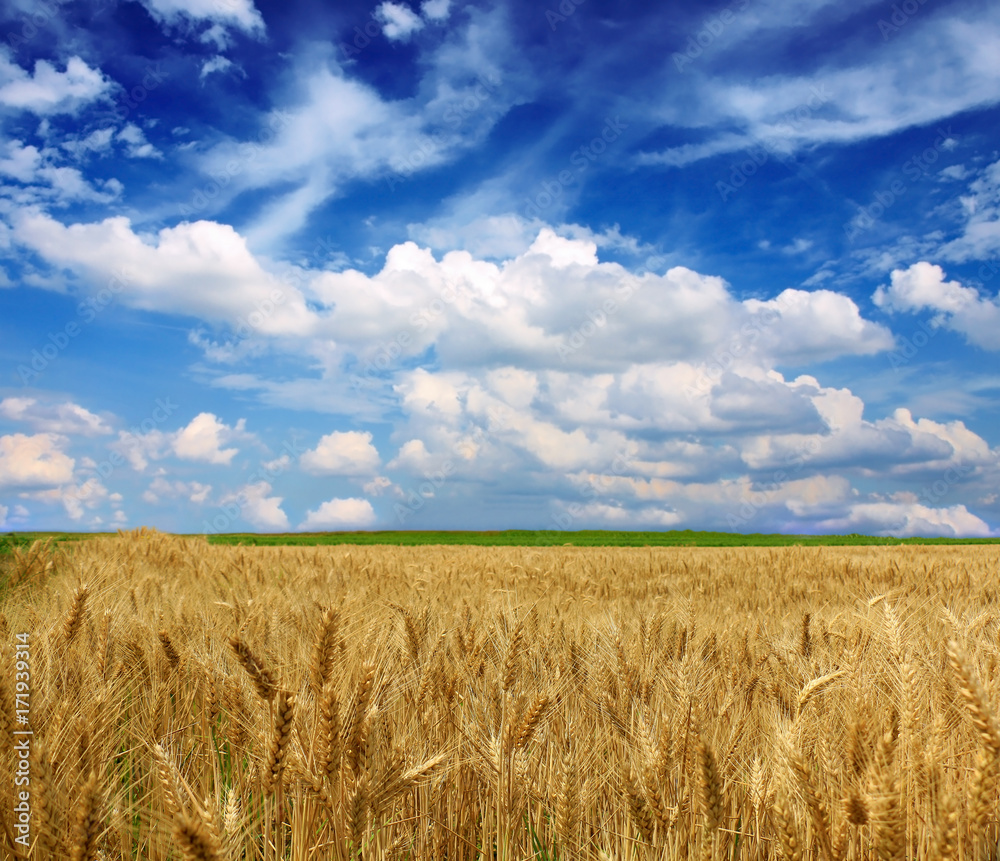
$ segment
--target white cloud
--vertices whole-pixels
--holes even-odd
[[[683,520],[678,513],[670,510],[652,507],[635,508],[630,509],[620,505],[615,505],[598,502],[589,502],[585,504],[573,503],[560,505],[559,524],[565,524],[564,528],[574,529],[588,526],[630,528],[642,527],[653,528],[666,528],[675,526]]]
[[[28,183],[34,180],[42,163],[40,151],[34,145],[24,145],[20,140],[6,140],[1,143],[5,153],[0,159],[0,174],[11,177],[23,183]]]
[[[75,201],[86,201],[98,203],[110,203],[119,197],[123,188],[122,184],[115,177],[100,181],[103,191],[99,190],[83,176],[79,169],[68,167],[42,166],[37,173],[37,179],[48,185],[50,190],[37,195],[40,200],[50,199],[57,205],[62,206]]]
[[[236,447],[222,448],[242,439],[251,440],[255,438],[245,430],[245,420],[240,418],[234,426],[227,425],[212,413],[204,412],[194,417],[188,425],[172,432],[167,432],[155,429],[143,434],[136,434],[124,431],[119,432],[119,439],[108,447],[121,456],[137,471],[144,471],[150,460],[161,460],[171,455],[183,460],[219,465],[229,465],[238,451]]]
[[[259,215],[247,234],[257,244],[265,244],[302,228],[310,212],[335,192],[341,183],[355,177],[371,176],[390,171],[390,163],[407,158],[422,139],[423,119],[403,103],[383,101],[375,89],[328,68],[324,59],[309,58],[308,68],[303,68],[293,104],[266,118],[267,143],[254,145],[253,170],[243,170],[231,180],[230,190],[233,195],[241,190],[295,184],[295,190],[281,195]],[[246,163],[246,145],[233,141],[219,145],[205,158],[204,169],[209,176],[231,164]],[[430,164],[441,163],[444,153],[431,155]]]
[[[781,248],[781,252],[787,255],[792,255],[803,254],[810,250],[814,244],[812,240],[799,237],[793,240],[793,242],[786,246]]]
[[[391,480],[385,476],[377,476],[362,485],[362,490],[366,495],[377,497],[396,487]]]
[[[0,505],[0,529],[7,530],[12,530],[16,528],[23,528],[28,522],[30,513],[24,505],[17,504],[12,507],[5,505]]]
[[[34,398],[22,397],[8,397],[0,401],[0,418],[27,423],[34,430],[55,434],[92,436],[111,433],[112,429],[105,420],[77,404],[70,402],[65,402],[54,404],[43,404]]]
[[[212,22],[213,28],[208,31],[207,39],[224,45],[228,43],[225,33],[227,28],[238,30],[255,37],[262,37],[265,29],[264,21],[251,0],[173,0],[141,0],[143,5],[154,19],[167,26],[189,26],[194,23]]]
[[[424,26],[424,22],[407,5],[386,1],[377,6],[375,14],[377,19],[382,23],[384,35],[391,41],[406,41],[415,32]]]
[[[143,237],[133,232],[129,218],[118,216],[96,223],[65,226],[48,215],[36,212],[25,214],[15,221],[15,239],[44,256],[51,264],[72,269],[85,280],[84,287],[94,292],[111,287],[125,305],[147,310],[190,315],[206,320],[248,326],[262,333],[305,332],[310,321],[301,292],[290,284],[280,284],[250,253],[243,238],[231,226],[202,221],[161,229],[156,237]],[[257,326],[250,325],[251,315]]]
[[[193,503],[201,505],[206,502],[213,486],[195,481],[171,481],[161,476],[156,476],[142,496],[143,500],[151,504],[158,504],[165,499],[184,498]]]
[[[7,48],[0,48],[0,105],[18,109],[28,110],[40,115],[61,114],[76,114],[82,107],[104,95],[110,87],[110,82],[99,69],[92,69],[78,56],[71,57],[66,63],[65,70],[60,72],[50,62],[43,60],[36,61],[32,75],[11,61]]]
[[[33,488],[58,486],[72,481],[75,461],[63,451],[68,441],[65,437],[50,433],[40,433],[29,436],[18,433],[0,437],[0,487]]]
[[[0,141],[0,174],[11,177],[24,185],[23,187],[10,186],[4,190],[19,206],[26,208],[39,204],[63,206],[76,201],[87,201],[99,203],[110,203],[119,196],[123,187],[115,177],[97,181],[102,190],[87,180],[78,169],[56,164],[59,151],[49,148],[39,151],[34,145],[25,145],[19,140]]]
[[[205,412],[198,415],[186,427],[179,430],[173,438],[172,449],[178,458],[186,460],[228,465],[239,451],[235,448],[222,449],[223,445],[243,435],[245,431],[245,420],[240,419],[234,428],[227,426],[213,414]]]
[[[306,518],[299,526],[298,530],[311,531],[326,531],[360,529],[372,526],[377,519],[369,500],[357,498],[334,498],[321,504],[317,509],[308,511]]]
[[[227,503],[234,503],[239,509],[239,515],[257,529],[273,531],[285,531],[289,529],[289,522],[287,516],[281,507],[283,497],[269,496],[273,487],[267,482],[263,481],[243,486],[238,492],[222,497],[223,508]]]
[[[994,258],[1000,251],[1000,159],[986,167],[982,172],[968,187],[968,194],[959,197],[966,220],[962,235],[942,246],[939,253],[943,259],[961,262]]]
[[[1000,454],[960,421],[941,423],[899,409],[886,418],[865,419],[863,401],[848,390],[824,387],[810,375],[787,381],[778,373],[748,366],[739,373],[729,371],[702,387],[702,370],[684,363],[634,366],[622,374],[527,373],[520,369],[434,373],[420,368],[401,375],[401,406],[407,421],[395,433],[406,441],[388,467],[421,476],[446,475],[453,478],[437,496],[455,497],[454,487],[489,485],[494,494],[535,492],[563,500],[558,511],[576,518],[565,491],[566,480],[613,498],[600,501],[616,510],[602,512],[604,517],[647,516],[650,501],[666,506],[672,522],[722,526],[746,531],[753,520],[772,529],[803,529],[823,518],[844,515],[852,504],[873,499],[860,496],[843,474],[825,475],[825,471],[852,474],[863,480],[880,479],[884,486],[939,487],[942,478],[959,498],[994,485],[1000,474]]]
[[[549,258],[551,266],[557,269],[563,269],[573,265],[592,267],[598,263],[596,251],[596,243],[585,240],[575,240],[562,237],[556,234],[551,228],[545,227],[540,230],[535,240],[527,250],[528,254],[544,255]]]
[[[433,344],[442,364],[449,368],[514,363],[524,367],[600,371],[622,370],[635,363],[674,360],[709,362],[737,348],[742,361],[779,360],[787,364],[805,364],[846,355],[868,355],[893,346],[892,336],[884,327],[864,320],[852,299],[830,291],[787,290],[775,300],[736,302],[724,280],[680,267],[636,277],[619,264],[598,262],[594,241],[562,238],[546,227],[523,254],[498,264],[475,259],[464,250],[446,253],[440,261],[411,241],[391,248],[382,271],[370,277],[353,270],[318,274],[309,286],[323,304],[337,309],[321,328],[364,361],[384,358],[387,342],[403,333],[405,343],[391,344],[399,359],[417,356]]]
[[[423,440],[419,439],[412,439],[405,442],[400,448],[396,457],[387,465],[391,469],[400,469],[410,473],[423,476],[431,474],[438,469],[447,458],[443,455],[434,457],[430,454]]]
[[[914,422],[908,410],[899,409],[890,417],[870,421],[863,418],[864,402],[847,389],[820,388],[814,378],[801,377],[792,384],[806,391],[828,429],[823,433],[770,433],[745,437],[741,447],[742,460],[753,469],[772,469],[796,472],[806,466],[813,468],[855,468],[869,473],[887,471],[897,466],[904,469],[907,464],[922,464],[924,468],[967,459],[967,444],[960,449],[955,443],[961,434],[947,431],[945,426],[925,420]]]
[[[118,439],[109,445],[110,451],[124,459],[134,470],[141,472],[148,466],[150,460],[157,460],[161,459],[169,454],[171,445],[171,434],[155,429],[143,434],[136,434],[126,431],[119,431]]]
[[[890,331],[863,318],[851,298],[829,290],[786,290],[773,299],[737,301],[725,280],[678,267],[637,277],[619,264],[599,261],[593,239],[567,239],[546,228],[517,256],[494,264],[461,251],[438,258],[410,241],[391,248],[379,273],[292,270],[295,277],[280,287],[232,228],[206,221],[161,231],[158,240],[135,234],[126,218],[66,227],[36,212],[19,219],[14,235],[56,265],[72,267],[91,291],[112,285],[124,305],[231,324],[241,341],[307,358],[321,369],[319,378],[278,381],[235,372],[216,378],[216,386],[260,391],[267,402],[291,407],[380,414],[378,398],[358,398],[359,393],[382,392],[409,410],[453,425],[466,409],[462,402],[477,386],[503,409],[525,412],[535,397],[555,403],[562,420],[578,422],[600,421],[627,430],[644,427],[678,430],[767,427],[775,431],[797,421],[816,424],[816,412],[805,392],[772,371],[774,364],[801,365],[853,355],[868,355],[893,347]],[[563,442],[581,458],[590,448],[572,426],[556,428],[551,416],[511,420],[526,447],[545,459],[555,456]],[[172,438],[154,430],[129,457],[138,466],[143,450],[158,458],[172,451]],[[442,370],[401,369],[432,348]],[[207,344],[209,359],[235,361],[243,354]]]
[[[387,182],[393,187],[415,173],[445,164],[480,145],[498,121],[513,105],[523,102],[538,85],[517,58],[504,7],[484,10],[467,6],[468,22],[451,32],[444,43],[421,54],[421,79],[413,97],[388,100],[374,88],[344,72],[330,44],[314,43],[296,57],[297,66],[288,77],[295,83],[274,98],[278,109],[261,118],[260,133],[245,141],[229,140],[215,146],[200,163],[206,179],[223,171],[233,177],[214,203],[220,212],[229,201],[248,189],[269,189],[272,200],[256,214],[246,233],[253,247],[277,253],[283,240],[305,227],[312,212],[350,183],[360,181]],[[403,34],[405,13],[392,13],[396,19],[384,19],[389,32]],[[248,165],[248,149],[253,153],[252,170],[242,169],[233,176],[227,165]]]
[[[86,157],[89,153],[107,154],[111,150],[114,128],[109,127],[95,130],[84,137],[67,137],[59,145],[79,159]]]
[[[90,478],[80,484],[61,489],[59,493],[61,502],[69,518],[73,521],[78,521],[82,519],[87,510],[93,511],[101,505],[110,496],[107,488],[96,478]]]
[[[840,56],[823,55],[821,64],[794,77],[777,74],[757,78],[751,83],[720,71],[727,59],[746,50],[746,41],[759,37],[760,19],[756,14],[740,16],[711,47],[716,61],[692,61],[683,70],[686,98],[678,98],[674,87],[662,87],[669,94],[641,107],[658,117],[662,125],[717,130],[704,141],[643,154],[641,163],[678,167],[720,154],[737,153],[766,145],[771,157],[826,143],[842,144],[892,134],[907,128],[928,126],[965,111],[998,103],[995,58],[1000,51],[1000,15],[994,7],[986,13],[924,8],[906,27],[906,36],[861,53],[848,46]],[[677,56],[666,58],[662,75],[677,81]],[[783,9],[772,24],[776,29],[799,17]],[[824,7],[812,5],[810,13]]]
[[[389,250],[383,269],[372,277],[350,269],[341,272],[292,270],[282,286],[249,251],[243,238],[229,226],[203,221],[160,230],[158,240],[134,234],[126,217],[66,227],[45,214],[29,213],[17,218],[13,236],[57,266],[72,268],[93,292],[112,284],[120,301],[132,307],[194,316],[264,336],[305,335],[293,348],[314,350],[325,366],[350,352],[362,360],[376,358],[390,339],[405,335],[395,358],[414,357],[434,345],[443,362],[452,366],[510,363],[563,369],[616,370],[634,363],[675,359],[708,361],[729,351],[735,338],[746,355],[801,364],[848,355],[866,355],[892,346],[886,329],[862,319],[850,298],[828,291],[786,291],[774,300],[736,302],[724,280],[680,267],[636,277],[619,264],[598,262],[594,241],[565,239],[544,228],[524,253],[499,265],[476,259],[466,252],[451,252],[439,260],[410,241]]]
[[[746,340],[759,341],[758,348],[777,361],[794,364],[817,362],[847,355],[869,355],[892,349],[894,342],[892,335],[884,326],[862,319],[858,306],[849,297],[826,289],[807,291],[788,288],[772,300],[762,301],[750,299],[742,303],[751,316],[751,328]],[[760,332],[760,337],[755,337],[754,329]]]
[[[972,344],[988,350],[1000,350],[1000,297],[981,297],[975,288],[963,286],[959,281],[945,281],[945,274],[941,267],[927,262],[918,262],[903,270],[892,270],[890,286],[879,286],[872,297],[875,304],[888,310],[912,313],[925,310],[936,312],[935,323],[962,334]]]
[[[391,248],[378,272],[294,270],[294,286],[281,285],[286,298],[253,324],[260,344],[313,366],[312,375],[299,380],[228,372],[214,382],[290,408],[366,414],[372,421],[393,416],[396,454],[379,477],[381,460],[368,431],[327,433],[299,462],[308,473],[354,476],[370,496],[398,491],[392,469],[418,476],[453,475],[435,494],[452,502],[486,480],[495,491],[564,499],[580,476],[611,472],[622,458],[628,464],[616,478],[618,491],[587,514],[610,522],[624,510],[650,524],[719,522],[719,512],[739,511],[758,481],[785,472],[763,510],[768,524],[847,516],[850,505],[877,502],[826,471],[911,485],[930,471],[972,465],[957,484],[985,498],[999,455],[961,422],[938,422],[900,409],[882,418],[865,418],[865,403],[851,391],[826,387],[808,374],[788,379],[774,368],[877,353],[894,345],[890,331],[865,319],[851,297],[831,290],[785,290],[773,299],[739,299],[724,279],[662,264],[639,277],[620,264],[601,262],[596,236],[572,238],[543,228],[514,257],[488,262],[462,250],[438,256],[410,241]],[[120,302],[224,323],[248,291],[265,289],[269,271],[233,229],[206,221],[153,236],[139,236],[125,219],[67,228],[35,212],[19,219],[14,234],[98,284],[112,258],[137,269]],[[231,427],[205,412],[181,429],[120,438],[114,445],[138,470],[170,456],[232,466],[240,438],[249,438],[242,421]],[[365,526],[375,517],[365,500],[332,500],[306,515],[301,528],[319,528],[352,508]],[[942,274],[927,293],[951,320],[968,294],[944,284]],[[280,498],[258,493],[259,521],[279,525]],[[893,301],[921,304],[927,297],[920,291],[899,290]],[[428,351],[434,354],[433,368],[419,366]]]
[[[303,453],[300,459],[301,467],[309,473],[319,475],[371,475],[378,471],[380,464],[379,454],[372,442],[371,432],[346,431],[348,432],[333,432],[322,437],[315,449]]]
[[[199,77],[202,81],[211,74],[218,72],[224,72],[234,65],[230,59],[220,55],[216,55],[203,63],[200,72]]]
[[[524,253],[536,238],[543,223],[537,220],[529,221],[516,214],[480,215],[481,200],[474,194],[467,198],[452,204],[454,211],[445,216],[440,216],[425,222],[407,224],[407,235],[415,241],[440,251],[464,250],[478,258],[513,258]]]
[[[261,463],[261,467],[268,473],[280,473],[287,469],[291,462],[290,456],[286,453],[274,459],[267,461]]]
[[[852,532],[899,537],[918,536],[968,537],[991,537],[990,528],[982,519],[968,511],[965,505],[956,505],[945,508],[935,508],[912,502],[885,501],[859,503],[851,506],[846,515],[822,520],[817,524],[821,529],[833,532]]]
[[[450,12],[451,0],[425,0],[421,4],[421,12],[423,16],[429,20],[438,21],[442,21],[447,19]]]
[[[161,159],[164,155],[147,140],[142,129],[133,123],[128,123],[117,135],[117,140],[123,141],[126,145],[128,158],[148,158]]]
[[[960,181],[968,178],[970,172],[966,166],[960,164],[956,164],[945,167],[939,171],[939,175],[946,179]]]

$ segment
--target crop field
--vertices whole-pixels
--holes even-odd
[[[142,530],[88,541],[11,547],[0,559],[0,713],[4,780],[0,786],[1,857],[51,859],[685,859],[710,860],[996,859],[998,844],[1000,646],[1000,546],[799,547],[231,546]]]
[[[654,532],[590,530],[570,531],[548,530],[508,530],[490,532],[390,531],[270,534],[227,534],[207,536],[209,543],[254,546],[356,544],[381,544],[405,546],[434,545],[527,546],[635,547],[654,546],[691,546],[714,547],[756,546],[835,546],[858,545],[941,544],[1000,544],[999,538],[901,538],[852,534],[830,535],[750,534],[685,530],[659,531]]]
[[[405,546],[441,545],[514,546],[647,547],[739,547],[820,546],[1000,544],[1000,538],[889,537],[854,534],[829,534],[801,535],[778,533],[764,534],[683,530],[645,531],[577,530],[429,531],[406,530],[402,531],[380,531],[210,534],[205,537],[210,544],[246,546],[388,545]],[[114,533],[65,532],[43,533],[0,534],[0,556],[17,547],[26,547],[36,540],[51,539],[55,544],[105,537],[113,537]]]

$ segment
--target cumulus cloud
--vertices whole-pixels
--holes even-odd
[[[406,41],[415,32],[424,26],[424,22],[407,5],[386,1],[377,6],[375,14],[377,19],[382,23],[384,35],[391,41]]]
[[[774,481],[757,481],[746,475],[735,478],[721,478],[714,476],[709,480],[678,480],[673,478],[633,474],[645,465],[625,463],[626,469],[620,474],[582,471],[571,476],[572,482],[581,498],[606,505],[605,499],[617,499],[616,506],[631,511],[665,511],[677,523],[695,523],[705,526],[745,532],[752,531],[755,522],[806,521],[840,511],[853,500],[853,490],[845,477],[819,474],[805,477],[786,476]],[[570,520],[592,503],[564,505],[565,515],[555,519],[560,528],[569,528]]]
[[[988,524],[961,504],[939,507],[911,492],[901,492],[886,498],[873,493],[861,494],[844,476],[820,474],[796,478],[783,471],[764,481],[744,477],[703,482],[639,476],[580,473],[573,477],[580,496],[588,502],[561,503],[554,523],[560,528],[574,529],[613,523],[615,517],[625,520],[618,511],[627,512],[635,524],[639,512],[663,511],[677,516],[677,522],[744,532],[772,529],[782,531],[856,533],[902,537],[915,535],[970,536],[990,536]]]
[[[129,123],[117,134],[116,139],[125,143],[128,157],[133,158],[146,158],[163,159],[163,154],[147,140],[142,129],[133,123]]]
[[[54,65],[45,60],[36,60],[33,73],[27,72],[11,60],[8,49],[0,47],[0,105],[30,111],[40,115],[75,114],[84,106],[98,99],[107,93],[111,83],[99,69],[91,68],[77,55],[66,60],[65,70],[60,72]]]
[[[363,484],[361,489],[369,496],[379,497],[391,489],[396,488],[393,483],[387,476],[376,476]]]
[[[309,363],[316,370],[311,378],[278,380],[247,373],[226,373],[213,384],[246,392],[258,389],[267,404],[393,419],[395,454],[384,467],[369,431],[333,431],[299,458],[304,473],[360,478],[369,496],[399,490],[393,470],[416,477],[454,476],[435,494],[450,498],[477,486],[566,502],[580,476],[613,473],[617,497],[601,497],[585,516],[608,523],[626,511],[648,524],[715,523],[748,504],[743,499],[763,481],[777,485],[762,508],[771,524],[846,516],[851,504],[878,503],[829,473],[910,483],[930,471],[962,465],[961,487],[984,484],[998,468],[998,454],[961,422],[939,422],[904,410],[867,418],[863,401],[849,390],[824,386],[810,374],[788,375],[775,370],[886,351],[894,346],[890,330],[865,318],[852,298],[829,289],[787,289],[772,298],[738,299],[727,281],[683,267],[654,265],[641,272],[602,260],[596,236],[567,237],[546,226],[512,258],[490,261],[459,250],[439,256],[411,241],[392,247],[378,272],[295,269],[294,285],[282,284],[283,300],[255,318],[253,331],[270,349]],[[19,219],[14,235],[81,274],[106,273],[107,259],[125,260],[138,270],[121,301],[218,323],[273,280],[233,229],[206,221],[140,237],[124,219],[66,228],[35,212]],[[231,465],[245,428],[204,412],[178,431],[155,430],[114,444],[136,469],[170,456],[222,466]],[[970,301],[965,287],[944,284],[942,274],[929,291],[896,280],[877,298],[885,309],[933,306],[951,321]],[[336,499],[308,513],[300,528],[369,526],[376,516],[367,501]],[[279,522],[277,497],[266,496],[274,525]]]
[[[12,507],[5,505],[0,505],[0,529],[10,530],[22,527],[27,524],[30,513],[28,509],[23,505],[17,504]]]
[[[859,503],[850,507],[846,515],[822,520],[817,524],[821,529],[833,532],[851,532],[898,537],[925,536],[964,537],[988,537],[992,534],[987,523],[967,510],[966,506],[961,504],[943,508],[933,508],[922,504],[889,501]]]
[[[673,522],[747,531],[755,523],[777,529],[817,529],[821,519],[844,515],[851,505],[872,499],[858,494],[847,475],[907,487],[939,487],[943,475],[949,493],[974,494],[976,488],[989,488],[1000,474],[1000,454],[960,421],[939,422],[899,409],[884,418],[866,419],[864,402],[849,390],[826,387],[807,374],[788,381],[775,371],[728,372],[699,389],[699,370],[679,364],[633,368],[624,374],[528,374],[517,368],[497,372],[430,372],[422,368],[403,374],[401,406],[408,422],[396,432],[405,442],[388,466],[419,476],[448,475],[449,487],[488,482],[493,493],[535,493],[553,498],[558,526],[568,512],[572,522],[597,524],[626,512],[652,523],[649,503],[659,504]],[[617,511],[583,508],[574,513],[572,496],[594,497]]]
[[[424,17],[430,20],[439,21],[443,21],[449,16],[450,10],[451,0],[424,0],[421,5],[421,12]]]
[[[119,432],[119,439],[109,447],[138,471],[143,471],[151,460],[160,460],[171,455],[183,460],[218,465],[229,465],[239,450],[235,447],[224,448],[242,439],[249,440],[254,437],[245,430],[245,419],[239,419],[234,426],[227,425],[213,413],[203,412],[194,417],[187,426],[171,432],[154,429],[146,433]]]
[[[847,296],[825,289],[810,291],[788,288],[771,300],[746,300],[743,304],[761,331],[760,348],[780,363],[797,364],[822,361],[846,355],[870,355],[892,349],[895,340],[884,326],[863,319],[857,304]]]
[[[424,441],[420,439],[411,439],[402,444],[395,458],[390,461],[388,465],[390,469],[402,470],[417,475],[425,476],[439,470],[448,459],[448,455],[441,453],[433,455],[429,452]]]
[[[92,436],[112,433],[112,429],[105,420],[79,405],[71,402],[52,403],[46,404],[35,398],[25,397],[7,397],[0,401],[0,418],[25,423],[34,430],[55,434]]]
[[[243,434],[245,430],[245,420],[240,419],[234,428],[227,426],[211,413],[200,413],[187,426],[178,431],[172,440],[172,448],[177,457],[187,460],[218,464],[229,464],[239,450],[235,448],[221,448],[225,443]]]
[[[379,273],[292,270],[293,278],[277,279],[248,249],[244,239],[229,226],[201,220],[161,230],[156,244],[134,233],[126,217],[66,227],[45,214],[29,213],[17,220],[13,236],[55,265],[71,268],[93,291],[115,283],[122,302],[137,308],[190,315],[266,337],[298,336],[291,349],[311,352],[327,366],[355,357],[371,382],[387,355],[396,362],[418,357],[432,346],[445,367],[470,367],[508,364],[565,371],[620,372],[635,364],[673,360],[705,364],[806,364],[847,355],[869,355],[892,347],[892,336],[884,327],[863,319],[851,298],[828,290],[786,290],[773,300],[736,300],[725,280],[681,267],[635,275],[618,263],[600,262],[594,240],[565,238],[544,227],[523,254],[499,264],[477,259],[465,251],[450,252],[441,259],[410,241],[391,248]]]
[[[17,433],[0,437],[0,488],[28,488],[51,487],[66,484],[72,481],[75,461],[63,451],[68,442],[65,437],[51,433],[41,433],[30,435]]]
[[[65,226],[46,214],[35,212],[20,217],[13,231],[16,238],[55,265],[72,269],[86,282],[84,286],[92,292],[111,287],[126,305],[146,310],[184,314],[234,326],[246,326],[252,314],[257,325],[249,327],[262,333],[303,332],[309,327],[308,314],[301,293],[295,287],[280,283],[248,250],[245,240],[230,226],[205,221],[183,222],[175,227],[162,229],[152,243],[133,232],[129,218],[118,216],[96,223]]]
[[[106,154],[110,152],[115,129],[112,126],[101,129],[97,129],[85,136],[75,136],[69,135],[60,143],[61,147],[69,152],[78,159],[83,159],[91,153]]]
[[[22,208],[37,205],[65,206],[73,202],[82,201],[101,203],[111,202],[120,195],[123,185],[114,177],[92,182],[85,178],[79,169],[57,164],[58,151],[48,148],[41,150],[32,145],[24,145],[21,140],[14,139],[0,142],[0,173],[24,184],[20,186],[9,185],[6,191]]]
[[[307,472],[318,475],[373,475],[379,469],[380,459],[377,450],[372,443],[372,434],[368,432],[347,431],[330,433],[321,438],[315,449],[305,452],[300,459],[301,466]]]
[[[64,488],[59,491],[59,500],[62,504],[70,521],[80,521],[88,510],[93,511],[109,498],[109,492],[105,485],[98,479],[92,477],[79,484]]]
[[[674,511],[654,507],[628,508],[624,506],[595,502],[583,504],[564,503],[559,506],[560,513],[556,515],[557,523],[565,528],[573,529],[591,526],[602,528],[655,528],[663,529],[675,526],[681,522],[681,516]]]
[[[334,498],[321,504],[317,509],[308,511],[306,518],[299,526],[299,530],[310,531],[362,529],[372,526],[376,521],[376,515],[368,500],[359,498]]]
[[[890,284],[879,286],[872,297],[875,304],[889,311],[914,313],[924,311],[935,312],[934,323],[963,335],[971,343],[986,350],[1000,350],[1000,298],[980,295],[976,288],[964,286],[958,281],[946,281],[943,269],[928,262],[917,262],[904,270],[896,269],[892,271]]]
[[[281,507],[283,497],[269,495],[273,489],[266,480],[245,485],[235,493],[225,495],[221,501],[223,509],[228,504],[237,505],[239,517],[247,521],[256,529],[270,531],[285,531],[290,527],[287,516]]]
[[[16,140],[7,140],[2,142],[3,154],[0,158],[0,174],[13,178],[23,183],[28,183],[34,180],[38,170],[42,163],[40,151],[34,145],[24,145],[22,141]]]
[[[199,76],[202,81],[211,74],[218,72],[224,72],[234,66],[231,60],[221,55],[217,55],[203,62]]]
[[[854,301],[832,291],[787,290],[774,300],[735,300],[725,280],[681,267],[635,275],[619,264],[598,261],[594,241],[567,239],[544,227],[527,251],[500,264],[475,259],[465,251],[449,252],[440,260],[410,241],[391,248],[381,271],[370,277],[353,270],[319,274],[311,283],[312,290],[325,304],[336,307],[322,328],[362,358],[375,362],[391,347],[400,358],[416,357],[433,345],[443,365],[450,367],[486,366],[506,363],[563,370],[619,371],[637,363],[658,361],[779,360],[787,364],[805,364],[846,355],[869,355],[892,347],[892,335],[883,327],[863,319]],[[401,332],[396,344],[385,344]]]
[[[165,499],[183,498],[195,504],[205,504],[213,486],[195,481],[186,482],[178,480],[171,481],[161,476],[156,476],[142,496],[143,500],[152,504],[158,504]]]
[[[224,46],[228,41],[225,35],[227,29],[239,30],[249,35],[260,37],[264,34],[265,26],[262,17],[251,0],[227,0],[223,3],[216,0],[140,0],[151,16],[161,24],[169,26],[188,26],[209,21],[217,30],[209,30],[207,38]]]
[[[870,421],[863,418],[864,402],[846,389],[821,388],[812,377],[798,378],[794,385],[807,391],[826,427],[822,433],[762,434],[745,438],[742,444],[742,460],[753,469],[801,469],[805,464],[814,469],[836,467],[880,472],[897,469],[903,472],[913,468],[933,469],[972,459],[993,461],[993,457],[984,441],[957,421],[948,426],[924,419],[915,422],[907,409],[897,409],[892,416]]]

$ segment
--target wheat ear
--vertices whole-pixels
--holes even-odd
[[[281,689],[275,697],[272,732],[268,749],[264,772],[264,791],[269,794],[280,784],[284,763],[291,737],[295,703],[295,696]]]
[[[242,639],[238,635],[230,638],[230,645],[234,652],[238,661],[250,677],[254,684],[259,696],[269,702],[273,700],[277,692],[277,684],[272,674]]]
[[[71,856],[72,861],[95,861],[98,852],[97,845],[101,830],[100,797],[97,772],[92,770],[87,781],[82,788],[76,809]]]
[[[223,850],[216,834],[199,816],[185,813],[176,820],[174,831],[174,839],[181,851],[185,861],[223,861]]]

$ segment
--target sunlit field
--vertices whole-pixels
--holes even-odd
[[[139,531],[64,545],[19,547],[2,557],[3,672],[0,679],[4,772],[30,780],[0,782],[3,856],[63,859],[748,859],[974,859],[996,858],[1000,739],[995,713],[1000,691],[1000,546],[705,548],[389,546],[238,547]],[[31,700],[28,724],[15,719],[24,696]],[[18,658],[27,666],[27,690],[17,688]],[[27,834],[16,807],[30,808]]]

